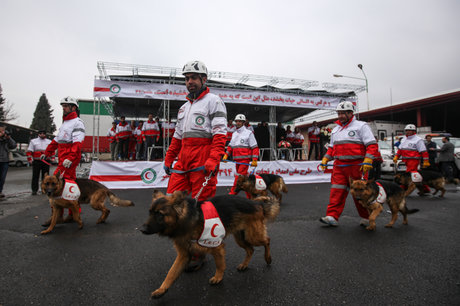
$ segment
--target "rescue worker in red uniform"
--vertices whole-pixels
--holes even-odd
[[[189,93],[186,97],[188,101],[179,108],[175,132],[165,157],[164,166],[165,173],[170,175],[167,191],[168,195],[177,190],[190,192],[193,198],[198,194],[205,180],[212,172],[217,173],[221,159],[225,152],[227,113],[225,105],[220,97],[211,93],[206,85],[207,77],[207,69],[203,62],[197,61],[191,61],[184,65],[182,72],[185,78],[185,84]],[[197,199],[204,200],[214,196],[216,192],[217,176],[213,174]],[[194,254],[186,267],[185,271],[197,271],[204,262],[204,255]],[[172,168],[186,173],[171,172]],[[172,166],[177,156],[177,162]],[[199,168],[204,167],[204,171]]]
[[[406,165],[406,172],[411,173],[411,178],[414,183],[418,183],[422,182],[422,176],[417,172],[421,157],[423,160],[422,169],[430,166],[429,160],[429,156],[423,139],[416,135],[416,126],[413,124],[408,124],[405,128],[406,137],[402,139],[397,152],[393,159],[395,166],[400,156]],[[428,186],[424,185],[424,192],[431,192]]]
[[[336,109],[338,116],[337,126],[332,131],[329,147],[320,165],[325,171],[326,165],[330,160],[335,159],[333,170],[331,177],[331,185],[330,198],[325,217],[320,218],[320,222],[324,223],[330,226],[337,226],[339,218],[344,208],[346,199],[349,192],[349,179],[361,179],[372,167],[373,160],[377,154],[378,149],[376,140],[369,126],[365,122],[356,120],[354,116],[355,107],[351,101],[344,101],[339,103]],[[355,205],[361,218],[361,225],[366,225],[369,215],[367,209],[361,206],[358,201],[354,199]]]
[[[49,158],[54,155],[56,150],[58,150],[58,165],[53,175],[62,175],[63,179],[74,180],[76,179],[76,169],[81,159],[81,149],[82,143],[85,137],[85,127],[83,121],[78,117],[79,113],[77,100],[71,97],[66,97],[61,100],[61,104],[63,109],[63,122],[56,137],[51,142],[47,147],[44,154],[40,158]],[[64,220],[62,220],[62,211],[57,223],[67,222],[71,222],[73,219],[69,208],[69,216]],[[49,226],[51,219],[43,225],[44,226]]]
[[[129,141],[132,133],[131,126],[125,120],[125,116],[121,116],[120,121],[116,128],[116,140],[118,144],[117,145],[121,160],[128,160]]]
[[[236,127],[233,123],[233,120],[229,119],[231,120],[228,120],[227,129],[227,137],[226,145],[227,147],[232,138],[233,133],[236,131]]]
[[[144,155],[147,160],[153,160],[156,158],[155,154],[155,150],[152,148],[159,143],[160,133],[160,129],[158,124],[153,117],[153,113],[148,113],[148,120],[143,124],[142,131],[143,140],[145,145],[145,149]],[[150,147],[150,155],[147,153]]]
[[[112,123],[112,127],[108,130],[107,137],[110,145],[111,159],[113,161],[117,160],[118,158],[117,146],[116,137],[116,127],[117,125],[115,121],[113,122]]]
[[[315,160],[319,160],[320,154],[320,129],[317,124],[317,121],[313,121],[313,125],[307,129],[310,146],[308,156],[308,160],[312,160],[313,154],[312,154],[314,151]]]
[[[49,173],[50,165],[41,160],[41,156],[44,154],[47,147],[51,142],[51,140],[47,139],[45,130],[40,130],[38,133],[38,137],[31,140],[26,153],[28,161],[32,166],[32,184],[31,182],[32,195],[36,195],[39,188],[40,173],[41,171],[41,179],[44,179],[45,173]]]
[[[238,178],[239,175],[244,175],[245,177],[248,173],[249,164],[253,167],[257,167],[257,162],[259,155],[259,148],[253,132],[247,129],[244,125],[246,118],[244,114],[238,114],[235,118],[236,130],[233,134],[230,142],[227,148],[227,152],[222,159],[225,161],[231,156],[234,161],[239,163],[235,164],[236,171],[234,183],[229,194],[234,195],[238,194],[235,191]],[[248,192],[246,197],[250,198]],[[243,163],[245,164],[238,164]]]

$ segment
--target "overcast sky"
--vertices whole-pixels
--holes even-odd
[[[394,104],[460,88],[460,0],[403,0],[272,1],[235,1],[135,1],[106,1],[0,0],[0,81],[4,96],[19,116],[13,123],[29,127],[40,95],[44,92],[54,109],[55,122],[60,127],[62,112],[59,102],[62,97],[92,98],[94,76],[98,74],[96,61],[104,61],[174,67],[181,67],[189,60],[201,59],[211,70],[296,78],[338,83],[363,84],[360,80],[333,78],[333,74],[364,77],[356,64],[362,64],[369,82],[369,100],[371,108],[390,105],[390,90]],[[361,110],[366,110],[366,97],[363,92],[359,97]]]

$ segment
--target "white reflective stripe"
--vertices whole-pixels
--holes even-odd
[[[347,185],[333,184],[332,183],[331,188],[340,189],[344,189],[348,190],[349,188]]]

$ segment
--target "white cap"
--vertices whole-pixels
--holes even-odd
[[[199,61],[190,61],[185,64],[182,70],[182,74],[184,75],[187,73],[192,73],[203,74],[207,75],[207,70],[206,66],[203,62]]]

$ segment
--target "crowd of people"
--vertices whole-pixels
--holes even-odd
[[[175,123],[170,121],[163,121],[162,123],[158,117],[154,118],[153,113],[149,113],[146,121],[140,120],[136,122],[133,120],[128,124],[125,116],[121,116],[119,123],[112,121],[112,127],[108,130],[107,135],[110,144],[111,160],[121,160],[125,161],[130,160],[154,160],[163,158],[163,144],[165,139],[170,144],[175,130]]]

